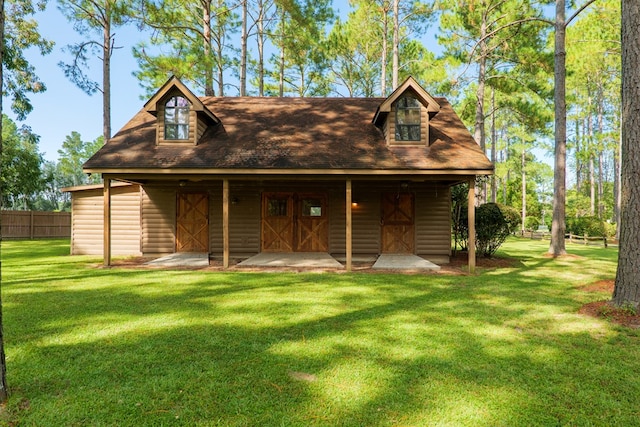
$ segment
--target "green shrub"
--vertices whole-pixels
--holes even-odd
[[[509,235],[515,232],[518,228],[521,222],[519,212],[514,208],[494,203],[487,203],[476,208],[476,248],[479,255],[486,257],[490,257],[499,248]]]
[[[567,219],[566,227],[567,233],[581,236],[585,235],[590,236],[608,236],[608,229],[604,221],[595,216],[583,216],[581,217]]]
[[[531,231],[537,231],[541,223],[540,219],[536,217],[527,216],[525,219],[525,229]]]

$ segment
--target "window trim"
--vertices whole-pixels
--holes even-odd
[[[404,143],[407,142],[420,142],[422,139],[422,131],[421,126],[422,119],[421,115],[422,105],[420,101],[415,97],[411,95],[404,95],[398,99],[396,103],[395,114],[395,141]],[[400,123],[399,116],[404,113],[405,114],[411,111],[417,111],[417,121],[409,123]],[[405,133],[399,131],[404,128],[407,129],[407,138],[403,138],[401,134]],[[417,138],[413,138],[411,134],[415,135],[417,129]],[[409,100],[415,105],[407,105]]]
[[[183,95],[176,94],[169,97],[164,104],[164,141],[189,141],[190,125],[190,109],[191,111],[189,100]],[[173,110],[173,118],[169,119],[168,112],[169,110]],[[169,137],[170,134],[174,134],[176,137]],[[184,136],[185,137],[180,137],[182,131]],[[173,101],[174,105],[168,106]],[[171,128],[171,133],[167,130]],[[183,103],[186,105],[178,105]]]

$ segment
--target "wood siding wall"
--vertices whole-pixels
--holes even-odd
[[[357,204],[352,207],[353,227],[353,254],[379,254],[381,249],[381,234],[380,230],[381,212],[381,192],[409,191],[415,194],[415,253],[419,255],[448,258],[451,250],[450,198],[450,189],[446,185],[434,183],[411,183],[408,189],[404,190],[399,188],[399,183],[393,184],[374,182],[354,182],[353,199]]]
[[[103,191],[99,189],[72,192],[72,220],[71,255],[103,255],[103,220],[104,204]],[[141,220],[140,205],[141,191],[138,185],[115,187],[111,189],[112,194],[111,198],[112,202],[111,217],[112,228],[111,245],[112,255],[141,255],[140,240],[140,226]]]
[[[172,188],[149,186],[145,186],[142,195],[142,206],[141,237],[140,235],[142,253],[146,255],[174,253],[175,249],[176,200],[176,189]]]
[[[260,253],[260,236],[261,194],[256,185],[242,182],[231,182],[229,190],[229,248],[232,256],[245,256]],[[212,254],[221,255],[223,251],[222,228],[222,183],[212,188],[210,212],[210,222],[211,238],[210,245]]]
[[[416,235],[420,237],[416,239],[416,254],[425,256],[433,260],[441,256],[446,256],[448,260],[451,250],[451,216],[450,187],[442,185],[439,186],[434,184],[430,186],[421,186],[416,188],[416,204],[415,209],[416,217],[415,221],[416,231]]]
[[[261,192],[325,192],[328,197],[329,227],[329,252],[335,255],[343,255],[346,251],[345,184],[341,182],[312,182],[299,184],[240,182],[230,182],[230,252],[232,256],[244,256],[260,253],[260,234]],[[442,259],[448,259],[450,252],[450,191],[447,185],[433,183],[412,183],[408,191],[415,193],[415,212],[416,254]],[[353,234],[352,238],[354,254],[379,254],[381,247],[380,219],[381,215],[381,192],[397,191],[399,184],[391,184],[379,182],[354,182],[353,199],[358,204],[352,207],[353,223]],[[216,183],[209,187],[210,195],[210,249],[212,254],[218,256],[222,255],[222,185]]]
[[[114,255],[156,255],[173,253],[175,249],[176,195],[178,191],[208,192],[209,196],[209,250],[212,255],[221,256],[223,251],[222,234],[222,181],[213,181],[184,189],[170,183],[159,183],[140,190],[138,186],[112,188],[112,251]],[[450,190],[447,185],[435,183],[410,183],[408,188],[402,189],[399,183],[368,181],[355,181],[353,185],[353,199],[356,204],[352,206],[353,230],[352,235],[353,253],[357,255],[373,255],[381,252],[381,194],[385,192],[409,191],[415,194],[415,253],[436,260],[447,260],[450,254]],[[229,229],[231,257],[243,257],[260,253],[261,196],[263,192],[327,193],[329,225],[329,254],[344,255],[346,251],[345,182],[304,182],[300,183],[240,181],[231,181],[230,186]],[[102,254],[103,195],[100,188],[73,193],[72,240],[72,254]]]

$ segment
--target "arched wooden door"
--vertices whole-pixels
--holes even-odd
[[[176,252],[209,252],[209,199],[207,193],[178,193],[177,198],[176,240]]]
[[[381,231],[382,253],[397,254],[413,254],[415,250],[414,204],[414,195],[411,193],[386,193],[382,195]]]

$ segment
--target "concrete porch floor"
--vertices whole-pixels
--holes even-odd
[[[343,264],[326,253],[260,253],[245,260],[236,265],[241,266],[264,267],[296,267],[319,268],[346,268]],[[441,270],[439,266],[425,259],[415,255],[410,255],[382,254],[376,259],[371,268],[376,269],[405,270],[429,270],[434,271]]]
[[[272,267],[313,268],[323,268],[344,269],[345,265],[327,253],[304,252],[292,253],[271,253],[265,252],[250,257],[240,262],[235,266],[242,267]],[[373,261],[372,269],[391,270],[405,270],[416,271],[425,270],[436,271],[440,270],[440,266],[416,255],[402,254],[382,254],[376,258],[368,256],[366,260],[354,257],[354,262],[361,261]],[[175,253],[146,262],[144,265],[164,267],[196,267],[200,268],[209,266],[209,255],[205,253]]]
[[[342,264],[326,253],[307,252],[287,253],[276,253],[264,252],[253,256],[237,264],[237,266],[242,267],[294,267],[317,268],[345,268]]]

